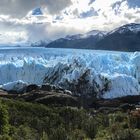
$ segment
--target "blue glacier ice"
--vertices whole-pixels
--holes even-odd
[[[11,89],[11,86],[15,88],[14,84],[23,85],[26,83],[29,84],[36,84],[40,85],[46,83],[55,84],[72,91],[76,94],[97,94],[97,96],[105,98],[113,98],[125,96],[130,95],[140,95],[140,52],[129,53],[123,52],[104,51],[90,50],[63,49],[43,48],[35,48],[25,47],[27,48],[22,47],[18,48],[14,47],[0,47],[0,84],[3,89]]]

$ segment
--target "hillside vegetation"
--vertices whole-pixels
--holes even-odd
[[[35,103],[30,103],[22,101],[19,101],[11,99],[1,98],[0,101],[0,140],[93,140],[91,139],[100,140],[140,140],[140,118],[139,114],[137,115],[130,114],[129,112],[116,112],[107,114],[103,113],[97,113],[95,110],[91,109],[88,110],[69,107],[62,107],[46,106],[41,104]]]

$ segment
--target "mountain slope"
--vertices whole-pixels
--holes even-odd
[[[94,31],[89,32],[85,34],[80,34],[69,36],[64,37],[66,38],[61,38],[50,43],[45,47],[52,48],[70,48],[85,49],[91,49],[91,45],[92,47],[92,49],[96,49],[95,47],[98,41],[102,39],[104,37],[105,33],[100,31],[92,30]]]
[[[94,30],[85,34],[76,35],[70,36],[64,37],[66,38],[61,38],[52,42],[47,45],[46,46],[46,47],[51,48],[67,48],[86,49],[90,49],[107,50],[126,51],[140,51],[140,24],[131,23],[133,24],[128,24],[120,27],[112,31],[107,33],[100,31],[98,31]]]
[[[96,44],[96,49],[114,50],[121,51],[140,51],[140,24],[129,24],[125,25],[110,32],[101,40]]]

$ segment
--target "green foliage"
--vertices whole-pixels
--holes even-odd
[[[66,140],[67,138],[67,134],[65,128],[62,126],[57,127],[59,128],[53,129],[51,130],[51,134],[49,135],[49,139],[52,140]]]
[[[13,139],[9,136],[5,134],[6,135],[0,135],[0,140],[11,140]]]
[[[140,140],[140,130],[134,129],[126,129],[118,131],[118,133],[116,134],[112,134],[112,135],[111,139],[114,140]]]
[[[103,129],[99,130],[96,136],[95,140],[111,140],[111,138],[110,133],[108,129]]]
[[[96,118],[92,118],[92,117],[88,119],[87,119],[83,126],[86,133],[88,137],[93,139],[93,137],[94,139],[97,133],[98,123],[95,119]]]
[[[79,129],[76,129],[69,135],[68,139],[71,140],[86,140],[87,138],[87,137],[84,131]]]
[[[30,126],[22,125],[18,126],[20,127],[11,127],[10,134],[9,134],[13,140],[20,140],[22,138],[24,140],[37,140],[38,137],[39,139],[39,136],[36,130],[32,128],[28,127]]]
[[[2,134],[8,134],[9,128],[9,118],[7,106],[2,104],[0,100],[0,134],[4,135]]]
[[[135,128],[140,129],[140,117],[135,118],[137,117],[130,117],[129,120],[129,124],[131,128]]]
[[[43,136],[39,139],[42,140],[49,140],[48,136],[46,132],[43,132],[42,135]]]
[[[120,112],[116,112],[108,114],[99,113],[92,115],[93,110],[89,111],[87,110],[74,108],[64,107],[49,107],[40,104],[23,102],[24,101],[8,100],[9,99],[0,101],[0,114],[1,112],[0,119],[1,131],[0,140],[93,140],[91,139],[100,140],[140,140],[139,119],[133,117],[126,113]]]

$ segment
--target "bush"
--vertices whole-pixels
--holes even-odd
[[[38,140],[40,136],[39,135],[37,131],[36,130],[24,125],[19,126],[18,128],[14,127],[11,127],[10,134],[9,134],[12,139],[13,140],[20,140],[22,137],[22,140]]]
[[[140,130],[134,129],[135,130],[131,129],[123,129],[125,130],[118,131],[118,133],[116,135],[112,134],[112,138],[110,139],[115,140],[140,140]]]
[[[69,136],[68,140],[87,140],[87,137],[84,131],[77,129],[75,129]]]
[[[97,130],[99,126],[97,120],[96,122],[94,118],[91,118],[87,119],[87,120],[84,125],[84,129],[88,137],[92,139],[95,138],[96,134],[97,134]]]
[[[8,134],[9,130],[9,118],[7,106],[2,104],[0,100],[0,134],[5,135],[3,134]]]
[[[67,138],[67,134],[65,128],[63,126],[59,126],[57,129],[53,129],[51,130],[51,134],[49,135],[49,139],[52,140],[66,140]]]
[[[0,135],[0,140],[12,140],[12,138],[10,136],[6,135]]]

